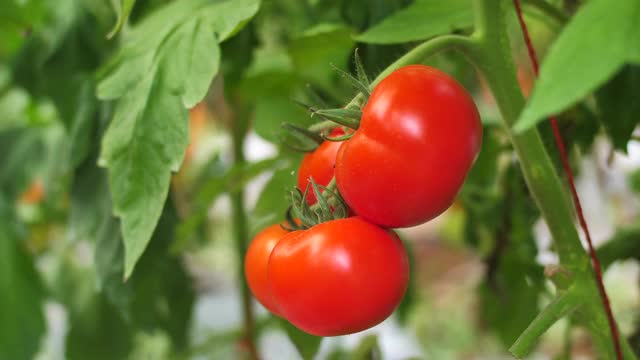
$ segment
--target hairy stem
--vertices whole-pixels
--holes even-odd
[[[502,7],[507,2],[492,0],[476,0],[477,30],[472,37],[477,45],[471,54],[470,58],[484,76],[495,98],[506,128],[518,157],[527,184],[555,240],[554,244],[564,266],[572,271],[586,271],[589,263],[573,223],[572,211],[566,199],[565,192],[551,160],[545,149],[537,129],[532,129],[520,134],[514,133],[511,129],[524,105],[524,98],[520,89],[506,31],[505,17]]]
[[[584,216],[579,196],[575,184],[573,174],[568,161],[568,157],[566,153],[564,142],[555,117],[551,116],[549,119],[559,153],[568,181],[578,219],[586,238],[593,268],[596,282],[607,318],[609,326],[614,343],[614,349],[618,360],[623,360],[622,349],[620,343],[620,337],[606,290],[603,282],[601,266],[594,248],[587,222]],[[538,76],[539,70],[537,55],[529,34],[528,29],[523,17],[520,2],[519,0],[513,0],[516,11],[530,59],[534,68],[535,75]]]
[[[508,1],[486,0],[474,0],[476,19],[476,31],[472,37],[477,46],[470,57],[485,78],[491,89],[516,152],[527,184],[550,230],[561,262],[564,267],[577,275],[573,287],[580,290],[582,296],[592,299],[598,296],[598,285],[592,275],[589,258],[583,248],[574,224],[574,218],[564,190],[549,156],[544,147],[537,129],[533,128],[524,133],[516,134],[511,129],[524,105],[524,99],[516,77],[516,71],[509,45],[505,21]],[[614,358],[614,353],[609,345],[615,340],[607,329],[607,316],[601,307],[590,301],[581,306],[579,310],[581,320],[590,330],[595,344],[604,358]],[[518,344],[532,344],[540,334],[525,331],[518,340]],[[631,355],[630,359],[636,358]]]

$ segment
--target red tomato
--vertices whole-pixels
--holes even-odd
[[[336,163],[336,178],[339,191],[351,209],[361,217],[385,227],[408,227],[423,223],[439,215],[452,204],[481,148],[482,128],[478,112],[472,98],[460,84],[443,72],[423,65],[411,65],[396,70],[377,85],[363,110],[360,126],[352,138],[344,142],[339,151]]]
[[[336,160],[336,156],[341,145],[341,142],[324,141],[312,152],[305,155],[301,163],[298,173],[297,187],[304,192],[309,183],[311,177],[317,184],[327,186],[334,176],[334,171]],[[306,198],[308,204],[313,205],[318,201],[312,188],[310,188]],[[330,136],[335,137],[344,135],[344,131],[340,126],[331,132]]]
[[[281,239],[273,250],[268,267],[269,281],[274,299],[278,303],[281,314],[295,326],[311,334],[319,336],[336,336],[359,332],[380,323],[390,315],[401,301],[408,284],[409,271],[407,253],[396,235],[358,217],[323,222],[307,230],[292,232]]]
[[[245,275],[249,288],[259,302],[266,308],[275,315],[279,315],[278,306],[273,300],[268,284],[267,269],[269,258],[273,249],[283,236],[289,233],[278,224],[274,224],[259,232],[252,241],[246,253],[244,266],[245,270]]]

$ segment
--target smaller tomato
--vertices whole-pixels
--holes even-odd
[[[301,163],[298,173],[297,185],[300,190],[304,192],[311,178],[319,185],[327,186],[333,177],[337,154],[342,142],[324,141],[312,152],[305,155]],[[311,187],[306,198],[307,203],[310,205],[316,204],[317,200],[315,193]],[[346,134],[342,127],[336,127],[330,134],[331,138]]]
[[[246,280],[251,291],[259,302],[272,313],[279,316],[278,306],[273,300],[270,289],[268,285],[267,268],[270,256],[273,249],[283,236],[290,233],[278,224],[274,224],[263,230],[254,237],[246,253],[244,267]]]
[[[362,331],[378,324],[388,317],[400,303],[408,284],[409,271],[407,254],[399,238],[391,231],[381,228],[358,217],[323,222],[307,230],[290,232],[279,241],[273,250],[268,265],[268,277],[271,293],[283,317],[301,330],[317,336],[338,336]]]

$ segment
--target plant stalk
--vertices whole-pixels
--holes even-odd
[[[244,265],[244,257],[246,253],[248,245],[248,233],[247,214],[244,205],[244,188],[234,189],[230,194],[232,210],[232,223],[237,261],[237,280],[240,285],[243,320],[243,345],[247,350],[249,359],[254,360],[259,359],[255,341],[255,322],[252,301],[252,296],[245,280]],[[243,152],[247,128],[248,116],[244,111],[237,115],[233,124],[232,135],[233,167],[240,166],[245,162],[244,150]]]
[[[585,253],[574,225],[573,213],[566,197],[565,191],[542,141],[538,131],[534,128],[518,135],[511,130],[524,105],[524,98],[519,85],[506,31],[506,19],[503,7],[510,2],[491,0],[475,0],[476,31],[472,37],[476,45],[473,49],[470,58],[484,76],[495,98],[506,128],[518,157],[527,185],[537,203],[555,241],[554,243],[562,264],[571,271],[585,272],[589,267],[589,260]]]
[[[572,287],[581,293],[583,298],[589,298],[578,309],[580,319],[589,329],[601,356],[608,358],[615,358],[611,345],[614,340],[608,330],[606,315],[600,304],[594,304],[591,300],[599,297],[597,284],[593,275],[589,257],[582,246],[574,222],[573,213],[563,187],[536,128],[520,134],[513,133],[512,128],[524,105],[524,99],[516,77],[516,69],[512,57],[506,25],[506,11],[511,2],[494,0],[474,0],[476,20],[476,30],[471,38],[477,45],[469,57],[484,76],[495,98],[506,128],[518,157],[528,187],[542,214],[552,235],[562,266],[578,275]],[[525,331],[515,344],[531,344],[540,336],[535,332]],[[635,359],[626,342],[623,346],[627,359]]]

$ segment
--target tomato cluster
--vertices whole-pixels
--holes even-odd
[[[298,174],[298,189],[305,190],[311,180],[325,186],[335,177],[340,198],[349,208],[351,217],[312,224],[300,230],[288,231],[278,224],[270,226],[257,235],[251,244],[245,259],[245,272],[250,289],[259,301],[274,314],[283,317],[302,330],[318,336],[336,336],[362,331],[379,323],[389,316],[400,302],[407,287],[409,276],[407,254],[400,240],[390,228],[407,227],[424,223],[439,215],[451,205],[480,150],[482,131],[479,115],[473,100],[463,87],[447,74],[426,66],[412,65],[396,70],[376,86],[363,109],[358,129],[346,140],[341,143],[326,141],[303,159]],[[305,206],[311,206],[327,195],[308,191]],[[331,135],[344,135],[342,128],[335,128]]]

